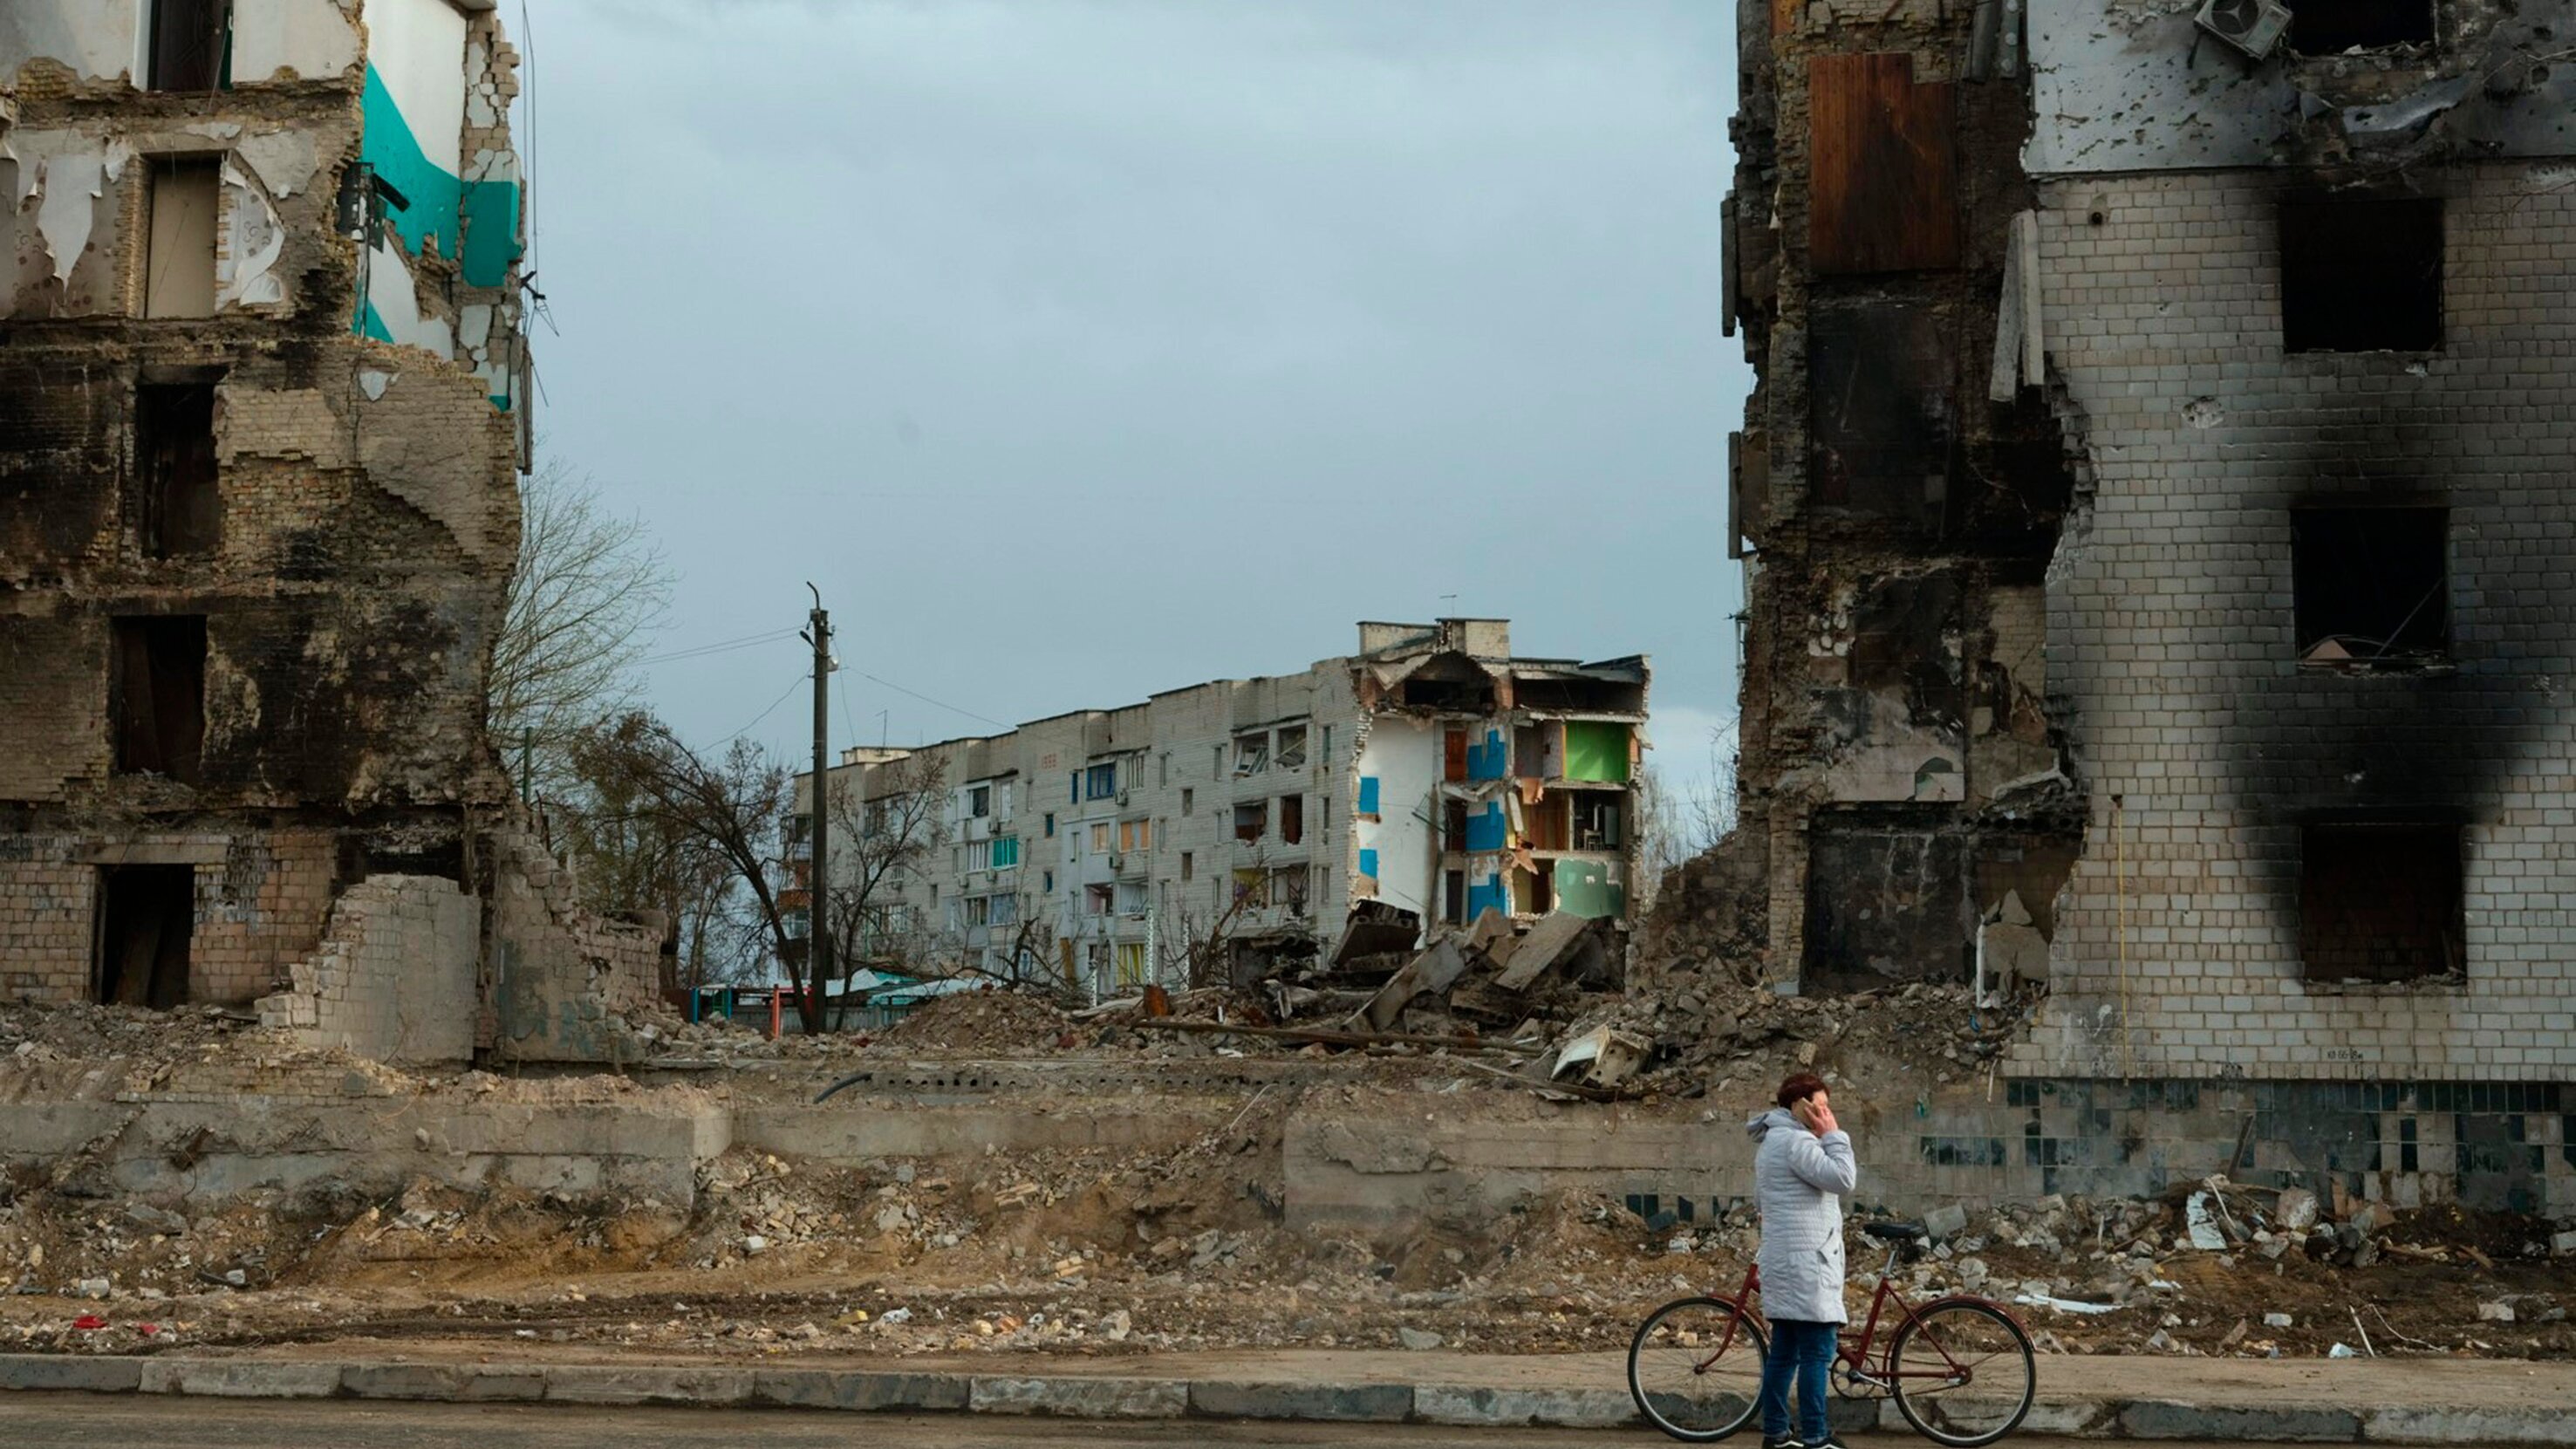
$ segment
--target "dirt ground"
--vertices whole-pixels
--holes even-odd
[[[1436,1226],[1399,1242],[1291,1234],[1282,1227],[1281,1126],[1303,1093],[1346,1090],[1328,1084],[1265,1091],[1227,1125],[1165,1152],[1060,1150],[830,1168],[741,1149],[704,1164],[695,1206],[416,1185],[386,1200],[332,1192],[259,1196],[198,1213],[106,1195],[80,1161],[18,1164],[0,1185],[1,1348],[82,1352],[365,1336],[626,1346],[689,1353],[1056,1351],[1107,1355],[1222,1347],[1429,1348],[1532,1353],[1614,1349],[1666,1298],[1740,1284],[1757,1234],[1740,1220],[1654,1232],[1614,1202],[1572,1194],[1536,1200],[1498,1224]],[[2434,1208],[2368,1224],[2361,1254],[2336,1227],[2279,1226],[2274,1195],[2221,1187],[2229,1238],[2219,1250],[2192,1247],[2186,1203],[2046,1201],[1988,1214],[1899,1274],[1914,1294],[1972,1289],[2013,1301],[2048,1352],[2096,1354],[2576,1356],[2576,1281],[2544,1223]],[[762,1041],[744,1030],[664,1023],[676,1067],[635,1077],[420,1074],[307,1054],[225,1012],[152,1014],[97,1007],[0,1009],[0,1102],[166,1086],[247,1058],[275,1071],[363,1071],[381,1089],[523,1101],[789,1098],[867,1063],[973,1056],[1128,1060],[1211,1055],[1322,1055],[1317,1044],[1160,1030],[1125,1012],[1078,1019],[1022,997],[948,997],[878,1037]],[[1809,1064],[1880,1092],[1975,1079],[1988,1067],[1963,996],[1917,986],[1886,999],[1614,1002],[1589,1014],[1666,1040],[1687,1023],[1692,1047],[1653,1059],[1638,1084],[1652,1095],[1700,1096]],[[1511,1076],[1522,1052],[1410,1048],[1334,1055],[1334,1083],[1388,1084],[1482,1060],[1454,1110],[1517,1106],[1537,1083]],[[1856,1317],[1883,1252],[1855,1234],[1851,1246]],[[1210,1019],[1226,1002],[1184,999],[1179,1012]]]

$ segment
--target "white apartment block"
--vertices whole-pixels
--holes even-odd
[[[1558,910],[1626,922],[1641,859],[1634,802],[1650,674],[1643,655],[1595,663],[1511,657],[1507,620],[1449,619],[1433,624],[1361,623],[1359,651],[1292,674],[1197,684],[1119,708],[1078,711],[1029,722],[1010,732],[904,749],[854,748],[833,773],[879,811],[920,777],[922,755],[944,765],[944,839],[928,858],[877,892],[883,900],[845,959],[1021,976],[1050,973],[1097,997],[1150,984],[1187,985],[1195,943],[1203,977],[1219,970],[1240,980],[1306,964],[1334,946],[1352,910],[1370,904],[1407,913],[1418,930],[1470,921],[1489,906],[1521,919]],[[859,853],[847,827],[836,821],[832,859],[835,888],[849,890]]]

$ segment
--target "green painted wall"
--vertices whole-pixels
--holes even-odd
[[[1593,918],[1622,917],[1626,911],[1624,886],[1611,879],[1611,863],[1559,858],[1555,863],[1552,874],[1557,909],[1576,915]]]
[[[1589,721],[1568,721],[1565,726],[1565,779],[1604,782],[1624,782],[1630,778],[1630,726],[1620,723]]]

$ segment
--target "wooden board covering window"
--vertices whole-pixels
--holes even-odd
[[[1952,86],[1914,83],[1912,57],[1901,53],[1821,55],[1810,60],[1810,266],[1817,275],[1949,268],[1959,264]]]

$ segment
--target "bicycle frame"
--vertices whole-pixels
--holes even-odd
[[[1916,1309],[1895,1286],[1892,1277],[1900,1246],[1891,1243],[1864,1324],[1856,1341],[1848,1335],[1837,1336],[1837,1359],[1854,1381],[1880,1389],[1891,1388],[1899,1373],[1894,1363],[1894,1337],[1916,1319]],[[1767,1330],[1770,1322],[1752,1304],[1760,1289],[1758,1264],[1749,1265],[1744,1283],[1735,1298],[1726,1300],[1742,1320],[1758,1324]],[[1953,1358],[1943,1344],[1931,1343],[1943,1360],[1944,1368],[1919,1370],[1904,1376],[1964,1384],[1973,1376],[1970,1370]],[[1884,1311],[1892,1301],[1899,1316],[1889,1327],[1889,1340],[1885,1363],[1875,1373],[1869,1361]],[[1713,1352],[1697,1365],[1703,1372],[1730,1349],[1734,1329],[1730,1329]]]

